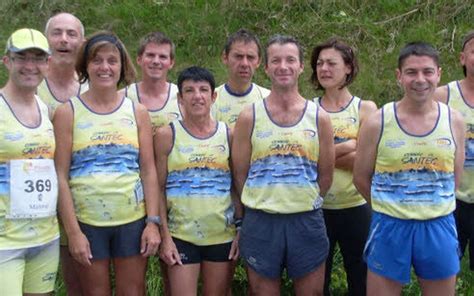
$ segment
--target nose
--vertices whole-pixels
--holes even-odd
[[[417,73],[415,79],[416,82],[423,82],[427,79],[426,78],[423,72],[421,72],[421,71]]]
[[[67,42],[68,40],[67,32],[62,32],[61,37],[61,42]]]
[[[247,57],[243,57],[242,61],[242,65],[244,66],[248,66],[249,65],[249,61]]]

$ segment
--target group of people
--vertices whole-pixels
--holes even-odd
[[[228,37],[221,58],[228,70],[228,81],[218,87],[210,70],[195,65],[182,70],[175,85],[167,77],[175,62],[175,44],[162,32],[153,32],[141,39],[136,58],[142,77],[137,82],[135,68],[123,42],[112,32],[99,31],[86,38],[81,20],[68,13],[58,13],[48,20],[44,35],[35,29],[18,29],[8,39],[3,62],[10,76],[0,92],[0,285],[5,295],[48,294],[53,290],[60,258],[68,295],[112,295],[111,270],[112,264],[116,295],[145,295],[147,258],[158,254],[165,295],[196,295],[201,278],[203,295],[229,295],[237,258],[245,262],[250,295],[279,295],[283,270],[293,281],[295,295],[330,295],[330,282],[335,246],[341,250],[350,295],[400,295],[413,266],[424,295],[454,295],[461,254],[470,246],[470,268],[474,271],[474,187],[474,31],[463,39],[460,61],[466,78],[438,88],[441,72],[438,53],[429,43],[417,42],[407,44],[400,52],[396,76],[404,96],[377,109],[375,103],[352,94],[348,87],[356,78],[359,68],[354,49],[335,37],[313,47],[311,59],[311,82],[323,95],[312,99],[299,95],[298,80],[304,69],[304,54],[301,44],[293,36],[273,35],[263,49],[257,36],[242,28]],[[272,86],[268,89],[253,83],[253,76],[261,62]]]

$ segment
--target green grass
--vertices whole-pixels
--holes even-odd
[[[441,83],[462,78],[462,70],[458,63],[462,36],[471,29],[474,7],[470,0],[432,1],[352,0],[341,1],[329,0],[310,1],[284,0],[224,0],[218,1],[122,0],[1,0],[0,7],[3,17],[0,33],[0,45],[3,49],[8,37],[16,28],[31,27],[42,30],[48,17],[59,10],[75,13],[84,23],[87,35],[101,29],[107,29],[115,31],[125,43],[131,54],[135,55],[140,37],[153,30],[163,31],[173,39],[177,46],[177,57],[175,69],[170,74],[171,80],[175,80],[179,71],[185,67],[195,64],[207,67],[212,70],[219,84],[225,82],[226,70],[220,60],[220,54],[227,35],[244,26],[259,35],[263,43],[272,35],[278,33],[295,35],[306,49],[306,69],[300,80],[300,91],[307,99],[321,94],[313,90],[310,84],[309,54],[314,46],[332,36],[339,36],[355,47],[358,54],[361,72],[350,89],[354,94],[366,99],[372,99],[379,105],[399,98],[401,94],[395,80],[395,74],[398,52],[407,41],[424,40],[432,43],[440,50],[443,73]],[[474,274],[468,270],[465,258],[457,287],[458,295],[474,296]],[[342,295],[346,289],[345,277],[339,253],[337,253],[333,275],[333,288],[335,295]],[[159,280],[159,269],[154,259],[150,264],[147,278],[150,295],[159,295],[161,284]],[[233,284],[234,295],[243,295],[247,284],[244,271],[239,266]],[[418,284],[414,281],[404,289],[404,295],[420,295]],[[255,82],[268,87],[269,81],[261,69],[256,73]],[[283,284],[283,295],[291,294],[291,283],[286,279]],[[0,85],[6,81],[6,70],[0,66]],[[64,295],[62,283],[58,280],[58,295]]]

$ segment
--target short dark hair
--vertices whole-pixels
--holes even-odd
[[[288,35],[283,35],[278,34],[271,36],[267,43],[265,48],[264,61],[266,66],[268,63],[268,49],[271,45],[275,44],[284,45],[290,43],[294,44],[298,49],[299,57],[299,62],[302,63],[304,62],[304,52],[303,48],[299,42],[295,37]]]
[[[181,95],[184,81],[191,80],[196,82],[203,81],[207,82],[210,84],[212,93],[214,93],[215,87],[215,80],[213,74],[208,70],[204,68],[196,66],[192,66],[187,68],[180,72],[177,83],[179,92]]]
[[[418,56],[426,56],[431,58],[439,68],[440,61],[439,63],[439,54],[437,50],[430,44],[425,42],[419,41],[415,41],[417,42],[412,42],[405,45],[405,47],[401,49],[398,59],[398,69],[401,70],[404,62],[407,58],[413,55]]]
[[[245,29],[242,28],[237,31],[229,36],[226,41],[223,51],[225,55],[228,55],[230,52],[233,44],[237,42],[243,42],[246,44],[254,42],[257,46],[258,50],[258,56],[260,59],[261,55],[261,44],[259,39],[256,35],[249,31]]]
[[[140,41],[139,47],[137,52],[137,56],[141,56],[144,52],[147,45],[151,43],[156,43],[154,44],[161,45],[166,44],[170,45],[170,58],[173,59],[175,58],[175,45],[171,39],[166,35],[162,32],[156,31],[157,32],[152,32],[143,37]]]
[[[311,62],[312,73],[311,76],[311,81],[317,90],[324,89],[319,82],[317,75],[317,64],[321,51],[327,49],[332,48],[336,50],[340,53],[343,60],[345,64],[351,68],[351,72],[347,75],[344,84],[339,88],[341,89],[351,84],[359,72],[359,68],[357,59],[353,49],[347,44],[343,41],[334,37],[321,44],[316,45],[312,51]]]
[[[464,36],[462,43],[462,47],[461,51],[464,51],[466,44],[473,39],[474,39],[474,30],[469,32]],[[463,65],[462,68],[463,68],[463,72],[465,77],[467,76],[467,70],[465,65]]]
[[[76,71],[79,76],[79,81],[83,83],[90,79],[87,71],[87,67],[89,63],[97,54],[99,50],[105,47],[112,47],[117,49],[120,54],[121,65],[120,78],[117,84],[119,85],[123,82],[128,85],[135,80],[136,71],[129,55],[124,45],[114,33],[107,31],[100,31],[91,35],[81,47],[76,60]]]

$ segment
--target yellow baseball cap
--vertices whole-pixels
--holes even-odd
[[[45,53],[50,54],[48,42],[45,36],[40,32],[34,29],[25,28],[15,31],[9,38],[6,47],[5,52],[11,51],[12,52],[19,52],[30,49],[38,49],[45,52]]]

